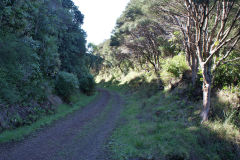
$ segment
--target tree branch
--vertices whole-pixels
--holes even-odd
[[[212,47],[211,47],[213,50],[210,51],[210,54],[213,55],[221,49],[222,47],[236,38],[237,38],[237,41],[239,39],[240,35],[240,29],[239,32],[233,37],[229,39],[224,41],[224,42],[219,45],[218,44],[218,48],[217,46],[216,48],[214,43]],[[212,48],[214,47],[215,49]]]
[[[235,17],[230,26],[223,35],[223,37],[220,41],[220,43],[225,41],[225,40],[228,36],[232,30],[232,29],[234,26],[236,22],[239,17],[240,13],[240,7],[237,12]],[[225,22],[226,24],[226,21]]]
[[[223,62],[230,54],[240,39],[240,35],[235,41],[231,47],[228,51],[216,64],[213,68],[213,72],[215,72],[216,68],[220,65],[223,63],[221,62],[226,63],[224,62]],[[238,60],[237,58],[236,60]]]
[[[222,62],[222,64],[226,64],[227,63],[236,61],[240,60],[240,57],[230,60]]]

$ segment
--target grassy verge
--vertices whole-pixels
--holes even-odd
[[[97,92],[95,95],[91,96],[87,96],[83,94],[79,94],[73,97],[72,98],[72,102],[75,103],[71,106],[65,104],[59,105],[54,115],[48,115],[41,118],[35,122],[28,126],[24,126],[13,130],[7,130],[0,134],[0,143],[3,143],[13,141],[20,140],[26,136],[30,134],[44,126],[49,125],[55,121],[64,117],[69,114],[74,112],[75,111],[80,109],[88,104],[96,98],[97,94]]]
[[[199,160],[224,160],[222,159],[235,160],[240,159],[239,144],[240,144],[239,129],[230,124],[217,121],[211,121],[201,126],[199,116],[201,106],[199,103],[185,102],[178,97],[178,96],[166,93],[160,92],[150,96],[142,90],[134,93],[126,98],[128,102],[122,115],[125,123],[118,128],[114,133],[109,144],[109,147],[113,155],[113,159],[120,160],[127,160],[133,158],[140,158],[152,160],[192,160],[190,159]]]

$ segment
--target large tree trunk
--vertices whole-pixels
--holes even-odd
[[[160,74],[158,70],[158,69],[155,68],[155,74],[157,78],[158,91],[159,90],[163,90],[164,88],[161,78]]]
[[[207,67],[207,65],[202,66],[203,76],[203,109],[201,115],[202,119],[202,123],[209,120],[208,119],[210,109],[211,99],[211,79],[212,81],[211,72],[211,68],[209,63]]]
[[[197,79],[198,68],[198,64],[193,63],[192,68],[191,66],[192,76],[192,86],[195,87]]]
[[[199,66],[199,62],[196,56],[194,54],[192,55],[191,56],[191,64],[192,78],[192,86],[195,87],[197,79],[198,68]]]
[[[203,87],[203,110],[201,115],[202,117],[202,122],[207,121],[208,121],[208,116],[210,108],[211,96],[211,83],[204,82]]]
[[[196,84],[197,77],[197,73],[196,70],[192,70],[192,86],[194,87]]]
[[[188,64],[191,69],[192,76],[191,80],[192,82],[192,86],[195,87],[197,79],[197,76],[199,64],[198,58],[194,55],[196,53],[192,54],[189,52],[191,51],[187,51],[186,56],[186,60]]]

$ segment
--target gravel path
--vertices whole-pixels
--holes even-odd
[[[119,118],[120,113],[122,108],[123,102],[121,98],[118,94],[104,90],[100,90],[100,94],[99,98],[87,106],[83,109],[76,112],[68,116],[64,119],[56,122],[52,125],[43,129],[34,135],[27,138],[21,142],[0,145],[0,160],[103,160],[108,159],[105,154],[104,145],[114,128]]]

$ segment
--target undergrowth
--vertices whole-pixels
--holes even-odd
[[[127,103],[122,114],[122,124],[115,131],[112,136],[108,146],[112,154],[112,159],[117,160],[240,160],[240,135],[239,124],[240,120],[239,107],[239,96],[226,92],[226,90],[215,91],[212,98],[211,109],[208,123],[200,124],[200,115],[202,108],[202,98],[201,79],[197,80],[198,87],[191,87],[188,72],[190,73],[186,64],[181,56],[177,56],[169,60],[162,64],[161,79],[165,86],[165,90],[161,91],[157,90],[156,77],[151,70],[147,72],[143,70],[131,70],[126,74],[120,74],[112,69],[103,71],[95,77],[101,87],[106,87],[121,92]]]
[[[153,92],[149,94],[152,90],[151,88],[144,87],[137,90],[132,90],[126,85],[119,86],[115,84],[111,86],[109,82],[104,85],[115,90],[121,91],[127,100],[127,104],[123,113],[122,118],[124,123],[116,129],[108,145],[112,153],[112,158],[115,160],[127,160],[137,158],[148,160],[236,160],[240,159],[240,151],[239,147],[240,143],[239,130],[236,126],[226,121],[222,122],[214,119],[204,124],[200,124],[200,119],[199,115],[201,110],[201,104],[198,102],[191,102],[182,100],[178,95],[167,92]]]

